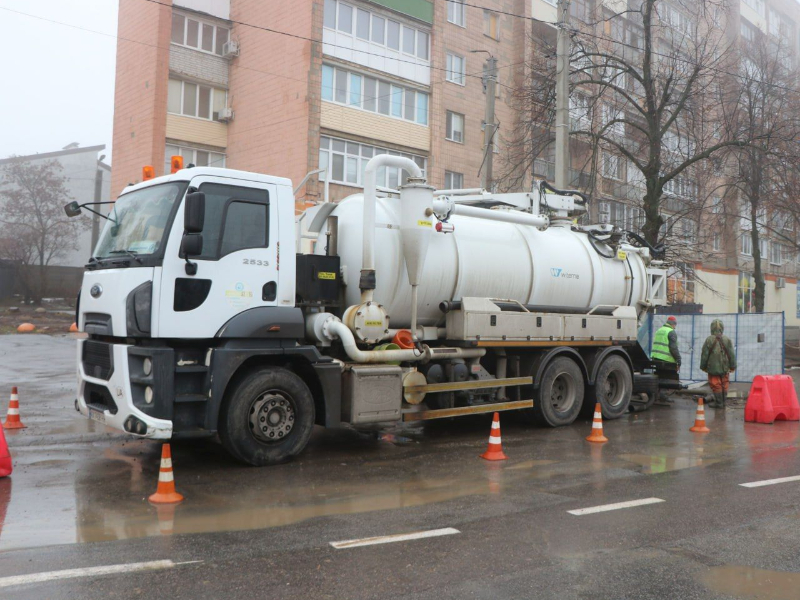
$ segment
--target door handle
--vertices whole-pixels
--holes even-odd
[[[268,302],[275,301],[277,294],[277,285],[275,281],[270,281],[262,286],[262,301],[266,301]]]

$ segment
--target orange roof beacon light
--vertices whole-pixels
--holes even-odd
[[[146,181],[155,178],[155,173],[153,165],[145,165],[142,170],[142,177],[143,181]]]
[[[176,156],[171,156],[171,173],[175,173],[180,170],[184,168],[183,156],[178,155],[174,155]]]

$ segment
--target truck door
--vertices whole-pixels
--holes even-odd
[[[157,336],[163,338],[212,338],[232,316],[252,308],[277,305],[278,270],[276,249],[278,240],[277,191],[275,184],[209,177],[197,177],[190,184],[205,194],[205,212],[202,255],[189,259],[198,265],[196,275],[186,274],[186,260],[179,255],[183,226],[183,205],[178,209],[164,259],[159,296],[160,309],[154,323]]]

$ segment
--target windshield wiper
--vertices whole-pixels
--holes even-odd
[[[123,249],[117,249],[109,252],[109,254],[127,254],[141,264],[143,262],[134,251]]]

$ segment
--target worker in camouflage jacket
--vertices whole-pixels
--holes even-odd
[[[714,408],[725,408],[729,386],[729,374],[736,370],[736,357],[732,342],[727,336],[723,335],[724,327],[721,320],[715,319],[710,325],[711,334],[704,343],[701,356],[700,369],[707,373],[710,387],[714,396],[710,406]]]

